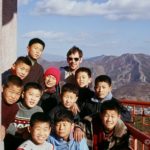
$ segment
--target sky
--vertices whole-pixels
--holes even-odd
[[[85,58],[104,55],[113,55],[118,56],[127,53],[142,53],[150,55],[150,0],[18,0],[18,55],[25,55],[27,52],[26,48],[28,43],[30,39],[36,37],[41,38],[45,42],[46,46],[44,52],[45,54],[49,54],[58,55],[65,57],[68,50],[74,45],[80,48],[83,52]]]

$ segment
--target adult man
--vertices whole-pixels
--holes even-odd
[[[61,73],[61,80],[60,84],[61,86],[65,83],[73,83],[74,85],[75,81],[75,72],[79,67],[83,59],[83,54],[82,50],[75,46],[72,47],[72,49],[71,47],[67,53],[67,60],[68,66],[62,67],[60,67]]]

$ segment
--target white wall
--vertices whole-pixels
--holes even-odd
[[[16,60],[17,52],[17,0],[0,0],[0,73],[1,73],[10,67],[15,60]],[[3,150],[4,148],[3,142],[0,141],[0,150]],[[0,113],[1,111],[1,89],[2,89],[0,85]],[[0,79],[0,84],[1,82],[1,77]],[[1,123],[1,119],[0,120],[0,125]],[[0,114],[1,115],[1,112]],[[0,117],[1,118],[1,116]]]
[[[2,7],[1,14],[1,32],[0,37],[1,35],[0,42],[0,54],[1,60],[0,58],[1,64],[0,71],[2,72],[10,67],[12,64],[16,59],[17,55],[16,51],[17,51],[17,17],[17,0],[2,0],[1,3],[1,9]]]

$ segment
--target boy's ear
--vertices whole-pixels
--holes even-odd
[[[112,85],[110,85],[110,93],[112,90]]]
[[[30,49],[29,45],[28,47],[27,45],[27,51],[29,54]]]
[[[5,88],[4,84],[3,85],[2,84],[0,88],[1,92],[3,92]]]
[[[89,84],[92,82],[92,78],[90,76],[89,80]]]
[[[21,95],[22,98],[24,98],[24,90]]]
[[[75,100],[76,103],[78,99],[78,95]]]
[[[28,126],[27,129],[29,133],[31,132],[31,128],[32,127]]]
[[[16,64],[14,63],[11,68],[14,70],[15,70]]]
[[[94,84],[94,91],[96,91],[96,86]]]

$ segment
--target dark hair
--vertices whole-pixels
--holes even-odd
[[[81,67],[77,69],[75,73],[75,78],[77,78],[78,73],[81,72],[85,72],[89,75],[87,76],[90,77],[92,76],[91,70],[89,68],[85,67]]]
[[[5,84],[4,83],[4,88],[11,86],[9,85],[14,85],[18,87],[23,87],[23,82],[18,76],[14,75],[10,75],[10,77],[9,75]]]
[[[79,54],[80,59],[82,56],[83,58],[83,53],[81,49],[75,46],[72,47],[72,49],[71,47],[67,53],[67,58],[72,54],[76,53],[77,51]]]
[[[42,86],[39,84],[35,82],[29,82],[25,84],[23,92],[24,91],[25,92],[32,88],[37,89],[41,92],[43,91]]]
[[[111,78],[109,76],[105,75],[99,75],[101,76],[97,76],[95,80],[95,86],[100,82],[105,82],[109,84],[110,87],[112,84]]]
[[[49,126],[51,126],[51,122],[49,116],[43,112],[38,112],[34,113],[31,117],[30,122],[30,126],[33,127],[36,122],[44,122],[49,123]]]
[[[71,83],[67,83],[63,85],[61,91],[61,95],[62,95],[66,92],[72,92],[78,96],[79,92],[77,86]]]
[[[40,40],[42,39],[36,38],[34,38],[30,40],[28,44],[29,48],[32,44],[38,43],[42,45],[44,50],[45,47],[45,45],[44,41]]]
[[[113,110],[117,112],[119,115],[121,113],[121,109],[122,107],[121,103],[117,100],[112,98],[111,100],[107,100],[105,101],[101,104],[100,113],[102,114],[107,110]]]
[[[54,124],[56,124],[61,121],[67,121],[73,123],[74,121],[74,116],[72,112],[66,109],[61,109],[57,112],[56,113],[54,117]]]
[[[15,62],[15,64],[24,63],[29,66],[32,66],[32,64],[29,58],[28,57],[20,56],[20,58],[19,56]]]

